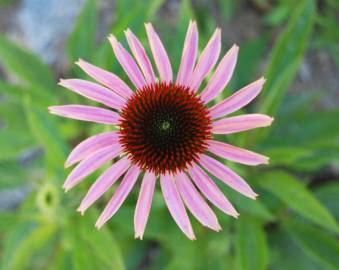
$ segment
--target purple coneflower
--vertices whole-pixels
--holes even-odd
[[[159,177],[163,196],[172,217],[183,232],[191,239],[195,238],[185,207],[205,226],[216,231],[221,229],[215,214],[203,197],[226,214],[237,217],[238,213],[208,174],[214,176],[237,191],[250,198],[255,199],[257,195],[240,176],[215,158],[218,157],[248,165],[268,164],[268,157],[212,139],[214,134],[229,134],[271,125],[273,119],[267,115],[253,114],[225,117],[250,103],[260,92],[265,80],[262,78],[248,85],[210,108],[208,104],[221,93],[229,81],[235,68],[238,51],[238,46],[234,45],[221,60],[206,86],[200,90],[201,83],[215,66],[221,49],[221,31],[217,28],[196,63],[198,47],[198,30],[195,22],[190,22],[186,36],[178,74],[174,81],[171,65],[163,44],[150,23],[145,24],[151,50],[159,76],[157,77],[143,46],[129,28],[125,33],[132,55],[111,35],[109,39],[117,59],[133,84],[135,91],[114,74],[81,60],[77,62],[80,68],[101,84],[78,79],[61,80],[60,85],[92,100],[106,105],[110,109],[84,105],[75,105],[53,106],[49,108],[51,113],[70,118],[117,126],[119,130],[98,134],[83,141],[71,152],[65,164],[67,167],[79,162],[64,183],[65,191],[69,190],[105,163],[114,159],[114,164],[110,167],[93,183],[78,209],[82,213],[98,199],[122,176],[122,180],[96,223],[98,229],[115,214],[142,174],[142,181],[134,217],[135,238],[142,238],[149,214],[156,182]]]

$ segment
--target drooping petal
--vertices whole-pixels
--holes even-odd
[[[115,163],[102,174],[95,182],[90,188],[86,195],[82,201],[77,211],[81,212],[82,215],[86,210],[88,208],[99,198],[114,184],[123,173],[127,170],[131,163],[126,156]]]
[[[223,116],[234,112],[242,108],[251,102],[260,92],[265,82],[265,78],[260,78],[260,79],[244,87],[229,97],[217,104],[210,108],[210,114],[213,119],[218,118]]]
[[[68,167],[79,161],[80,161],[88,157],[98,151],[108,146],[115,145],[118,143],[118,133],[116,132],[103,132],[105,133],[98,134],[94,136],[90,137],[83,141],[74,148],[68,157],[65,163],[65,167]]]
[[[194,22],[190,21],[186,36],[180,65],[177,77],[176,82],[179,85],[189,86],[190,80],[191,80],[194,67],[198,48],[198,32],[196,22]]]
[[[162,191],[165,201],[170,213],[175,221],[179,227],[185,234],[189,239],[194,240],[195,236],[183,203],[174,181],[175,181],[171,176],[167,175],[160,176],[160,182]]]
[[[89,81],[78,79],[68,79],[64,80],[60,80],[59,85],[69,89],[72,91],[77,93],[85,97],[113,108],[119,110],[124,106],[126,100],[119,95],[112,91],[104,87]]]
[[[151,23],[146,23],[145,25],[148,38],[150,46],[160,77],[161,81],[166,82],[171,82],[172,80],[172,70],[169,58],[168,57],[167,53],[159,37],[155,31]]]
[[[232,145],[217,141],[213,140],[212,140],[208,143],[209,145],[207,151],[209,151],[214,154],[223,158],[240,163],[248,165],[249,165],[269,164],[268,163],[269,158],[251,151],[237,147],[236,147]]]
[[[212,174],[228,185],[242,194],[250,198],[255,199],[257,195],[246,182],[246,181],[230,169],[218,161],[210,157],[203,154],[200,159],[200,164]]]
[[[127,51],[117,40],[113,35],[109,35],[109,40],[111,44],[116,57],[122,67],[130,79],[137,89],[141,89],[146,83],[144,78],[139,68],[135,62],[132,57]]]
[[[198,91],[200,85],[203,80],[209,73],[214,66],[218,59],[221,47],[221,32],[219,28],[217,28],[203,51],[193,72],[192,78],[191,81],[190,86],[192,90]]]
[[[201,196],[185,173],[181,173],[176,176],[176,185],[181,196],[186,205],[191,212],[202,224],[211,229],[217,231],[222,230],[219,224],[216,216],[212,210]]]
[[[66,180],[63,186],[66,192],[80,182],[84,178],[93,172],[107,162],[118,156],[121,152],[121,148],[118,144],[116,145],[107,147],[98,151],[86,159],[85,159],[78,164],[69,175]]]
[[[216,134],[230,134],[253,129],[261,127],[265,127],[271,125],[273,118],[266,115],[260,114],[245,114],[247,115],[243,115],[231,117],[228,118],[215,121],[212,125],[213,125],[212,132]]]
[[[238,213],[229,201],[218,187],[214,182],[198,165],[194,164],[189,170],[189,174],[195,184],[207,199],[225,213],[234,217],[237,218],[239,214]]]
[[[112,111],[105,109],[97,107],[82,105],[63,105],[61,106],[52,106],[48,107],[50,113],[68,118],[99,123],[106,124],[110,124],[114,125],[118,124],[119,115]]]
[[[143,179],[135,211],[134,216],[134,220],[135,238],[139,238],[142,239],[148,219],[149,215],[155,187],[156,180],[156,176],[152,173],[146,172],[143,178]]]
[[[152,84],[156,83],[156,79],[154,73],[151,62],[150,61],[143,46],[139,40],[133,33],[130,29],[125,30],[125,35],[130,48],[142,71],[148,84]]]
[[[132,166],[128,171],[124,177],[121,183],[114,193],[111,199],[108,203],[103,212],[100,216],[95,225],[97,227],[96,228],[100,229],[103,225],[105,223],[116,213],[130,192],[136,182],[137,179],[140,173],[140,169],[136,166]]]
[[[233,45],[231,49],[228,51],[219,64],[215,72],[209,81],[206,87],[201,94],[201,98],[207,103],[219,95],[231,79],[236,64],[239,47],[237,45]]]
[[[133,95],[133,92],[127,84],[116,75],[89,63],[81,59],[79,59],[76,63],[80,68],[90,76],[96,80],[109,88],[117,93],[123,97],[127,99],[132,95]]]

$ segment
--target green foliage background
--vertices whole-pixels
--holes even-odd
[[[260,97],[248,110],[262,112],[275,117],[273,127],[221,139],[239,146],[247,147],[271,157],[271,165],[251,168],[234,164],[227,164],[244,176],[260,195],[256,201],[252,201],[223,186],[220,186],[241,213],[237,220],[227,217],[216,209],[223,231],[217,233],[207,230],[191,219],[198,239],[192,242],[185,238],[171,219],[158,188],[153,202],[151,214],[143,241],[135,240],[132,223],[138,188],[133,191],[118,213],[98,232],[93,226],[110,193],[81,217],[75,210],[89,185],[99,175],[100,170],[65,196],[60,186],[69,171],[63,169],[63,163],[72,146],[89,135],[111,128],[59,118],[47,114],[47,106],[52,105],[87,101],[58,87],[55,72],[34,55],[0,34],[0,63],[8,74],[16,78],[16,84],[0,79],[0,117],[3,124],[0,129],[0,190],[31,183],[33,190],[16,211],[0,211],[0,267],[5,270],[40,269],[72,269],[76,270],[97,269],[226,269],[253,270],[272,269],[278,270],[293,269],[304,270],[339,269],[338,221],[339,217],[339,187],[338,178],[314,183],[314,177],[327,167],[339,163],[339,109],[317,110],[314,105],[321,96],[321,92],[308,89],[299,94],[287,92],[295,77],[305,54],[310,48],[321,48],[330,52],[339,65],[338,33],[335,15],[339,8],[338,1],[325,0],[325,12],[320,13],[314,0],[286,1],[275,1],[273,9],[263,17],[268,29],[275,29],[280,34],[274,39],[265,74],[267,81]],[[216,24],[214,18],[203,9],[208,0],[193,8],[189,0],[181,0],[175,25],[166,25],[158,14],[165,0],[121,0],[117,2],[110,32],[121,39],[128,26],[146,43],[143,22],[152,21],[158,29],[177,71],[185,33],[189,19],[196,19],[199,25],[201,44],[206,42]],[[67,54],[70,63],[79,58],[83,58],[126,78],[118,64],[107,41],[96,42],[98,23],[98,3],[94,0],[87,0],[67,44]],[[232,84],[223,93],[223,98],[256,78],[257,67],[264,51],[270,47],[266,32],[240,45],[240,57]],[[237,7],[236,1],[218,0],[223,22],[229,20]],[[43,154],[25,166],[16,161],[18,156],[31,149],[43,149]],[[71,68],[65,77],[85,77],[72,63]],[[269,1],[251,1],[261,4]]]

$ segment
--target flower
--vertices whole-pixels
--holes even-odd
[[[273,118],[260,114],[250,114],[228,117],[224,117],[240,109],[252,101],[260,92],[265,80],[262,78],[250,84],[213,106],[208,104],[221,93],[229,81],[235,68],[238,51],[238,46],[234,45],[221,60],[206,86],[200,87],[203,81],[216,64],[221,48],[221,30],[216,29],[195,65],[198,47],[198,30],[195,22],[190,22],[186,36],[178,74],[175,80],[167,53],[159,37],[150,23],[145,24],[151,51],[159,74],[159,79],[155,74],[152,64],[143,46],[129,28],[125,33],[132,55],[111,35],[109,39],[117,59],[135,87],[135,92],[116,75],[82,60],[77,61],[77,65],[100,84],[78,79],[61,80],[60,85],[110,108],[80,105],[49,106],[50,113],[70,118],[118,126],[118,131],[105,132],[86,139],[74,148],[65,163],[66,167],[79,163],[68,176],[63,187],[67,191],[105,163],[111,160],[117,160],[93,183],[78,209],[82,214],[112,186],[123,175],[122,180],[96,223],[98,229],[115,214],[134,186],[139,176],[143,175],[134,217],[135,237],[142,239],[150,211],[156,181],[159,177],[163,196],[169,211],[176,223],[189,239],[195,238],[185,207],[205,226],[218,232],[221,228],[215,214],[203,197],[227,214],[237,218],[238,213],[210,177],[211,174],[237,191],[250,198],[255,199],[257,195],[241,177],[214,157],[218,157],[248,165],[268,164],[268,157],[218,141],[213,138],[213,134],[229,134],[271,125]]]

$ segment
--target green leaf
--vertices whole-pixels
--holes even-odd
[[[30,135],[24,136],[24,134],[20,134],[17,130],[3,129],[4,130],[0,130],[0,160],[6,160],[14,158],[21,154],[26,150],[30,148],[34,145],[34,141]]]
[[[3,160],[5,161],[0,161],[0,190],[5,188],[7,189],[16,186],[29,183],[29,181],[31,177],[30,173],[28,169],[26,170],[15,160]]]
[[[307,219],[327,229],[337,232],[339,232],[338,226],[334,218],[328,211],[304,185],[299,181],[291,175],[285,172],[281,171],[275,171],[260,175],[260,181],[257,183],[263,188],[274,195],[295,211]]]
[[[335,180],[331,182],[326,182],[326,183],[322,185],[317,187],[315,190],[315,194],[318,199],[328,208],[336,219],[339,219],[339,209],[338,205],[339,191],[339,180]]]
[[[300,160],[300,159],[308,157],[312,155],[313,153],[310,149],[298,147],[286,146],[282,146],[284,147],[274,147],[268,150],[263,153],[267,156],[270,157],[270,164],[271,166],[278,165],[292,165]]]
[[[248,198],[247,198],[240,194],[223,186],[221,186],[222,191],[223,191],[228,199],[233,203],[240,213],[245,213],[252,216],[252,217],[256,218],[265,222],[273,221],[275,218],[274,216],[266,206],[261,202],[260,197],[256,200],[254,201]]]
[[[35,137],[37,141],[43,145],[46,152],[47,161],[51,164],[60,167],[64,162],[68,151],[68,147],[60,136],[57,123],[58,123],[58,120],[54,118],[54,116],[48,114],[47,109],[44,112],[41,108],[34,107],[30,99],[28,97],[25,102],[26,113],[30,129],[32,133]]]
[[[95,221],[99,213],[95,209],[91,209],[86,214],[86,216],[78,218],[75,222],[73,221],[67,228],[66,237],[71,239],[72,243],[72,250],[74,254],[73,262],[76,270],[91,269],[95,266],[99,267],[99,269],[109,269],[124,270],[125,268],[119,246],[113,234],[105,227],[101,228],[99,231],[94,228]]]
[[[270,231],[269,237],[270,245],[270,269],[279,270],[289,270],[293,269],[304,270],[323,270],[325,269],[311,259],[310,259],[308,255],[301,249],[294,239],[290,234],[288,230],[284,230],[281,228],[277,228],[277,229]]]
[[[54,97],[48,89],[45,90],[41,88],[33,86],[28,86],[24,87],[20,85],[14,85],[0,80],[0,92],[5,94],[7,96],[13,100],[20,102],[24,99],[26,95],[29,95],[35,102],[35,104],[38,104],[42,106],[47,106],[54,102]]]
[[[335,270],[338,269],[339,261],[339,243],[335,237],[308,224],[303,223],[298,221],[287,222],[288,233],[292,234],[295,239],[302,249],[312,258],[327,269],[331,269]]]
[[[67,45],[67,51],[71,61],[73,61],[79,58],[83,58],[87,60],[91,59],[95,50],[95,45],[97,29],[97,12],[96,0],[86,0],[86,1],[72,33],[70,35]]]
[[[17,213],[12,212],[0,211],[0,232],[7,231],[14,225],[18,218],[16,214]]]
[[[300,64],[302,58],[312,29],[314,18],[314,10],[315,6],[313,0],[305,0],[300,1],[294,12],[291,16],[289,23],[277,42],[273,49],[267,72],[267,81],[261,95],[260,112],[274,116],[284,95],[293,79]]]
[[[8,257],[6,258],[5,263],[1,265],[2,269],[6,269],[17,270],[27,269],[28,265],[31,265],[31,260],[34,254],[35,254],[44,248],[47,243],[51,240],[54,235],[56,231],[56,226],[48,224],[43,224],[38,227],[31,230],[28,234],[22,235],[20,241],[11,243],[15,245],[15,249],[13,249],[11,253],[7,254]]]
[[[18,46],[4,36],[0,34],[0,62],[2,63],[9,73],[13,73],[14,74],[24,81],[30,86],[39,87],[41,91],[50,91],[55,88],[55,81],[52,73],[48,66],[43,63],[37,56],[32,54],[26,50]]]
[[[238,261],[239,269],[241,270],[254,269],[259,270],[263,269],[267,269],[268,261],[268,249],[266,240],[266,236],[261,223],[260,223],[254,219],[244,216],[240,216],[236,223],[236,252]]]

